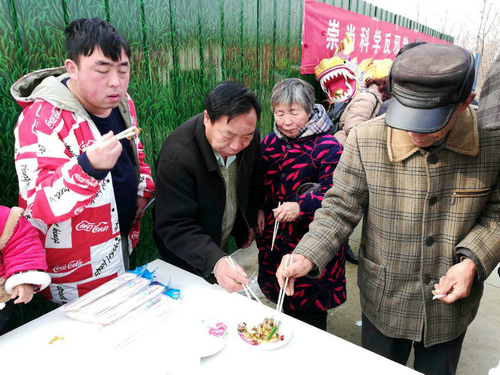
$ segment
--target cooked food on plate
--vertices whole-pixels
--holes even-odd
[[[245,322],[240,323],[238,326],[238,332],[241,338],[249,343],[253,345],[259,345],[263,343],[277,343],[284,340],[284,336],[279,332],[279,325],[275,325],[275,322],[273,318],[265,318],[263,322],[256,326],[249,328]]]

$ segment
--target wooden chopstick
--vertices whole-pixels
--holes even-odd
[[[279,227],[279,223],[277,219],[275,219],[275,223],[274,227],[272,240],[271,251],[273,251],[275,241],[277,234],[277,232]],[[278,207],[280,207],[281,203],[280,201],[278,204]]]
[[[258,303],[262,304],[262,302],[260,300],[251,289],[251,288],[245,285],[246,284],[241,284],[246,293],[248,298],[252,299],[249,294],[249,291],[252,295]],[[231,257],[229,255],[226,259],[233,269],[235,269],[238,273],[238,271]]]

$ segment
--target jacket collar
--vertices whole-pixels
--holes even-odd
[[[205,163],[206,167],[209,172],[213,172],[219,168],[213,149],[206,136],[205,127],[203,120],[204,117],[203,112],[197,116],[196,121],[196,128],[195,133],[196,141],[198,145],[201,155]]]
[[[453,126],[443,147],[448,149],[456,153],[469,156],[475,156],[478,154],[479,146],[477,122],[475,111],[469,106],[465,112],[458,114],[455,125]],[[399,162],[408,158],[420,149],[412,143],[410,138],[405,131],[400,130],[387,127],[388,130],[387,145],[389,156],[391,162]]]

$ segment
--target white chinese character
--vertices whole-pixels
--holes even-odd
[[[393,53],[398,53],[400,49],[401,37],[400,35],[395,35],[393,51]]]
[[[365,53],[369,52],[368,51],[369,43],[369,36],[370,28],[361,27],[361,40],[359,46],[362,53],[363,48],[365,48]]]
[[[403,47],[407,45],[409,42],[409,41],[407,36],[404,36],[403,41]]]
[[[383,53],[386,54],[390,54],[390,52],[391,34],[387,34],[386,33],[385,38]]]
[[[327,30],[327,37],[326,39],[328,43],[327,42],[327,46],[330,50],[334,50],[338,47],[339,39],[339,28],[340,22],[335,20],[329,20],[329,27]]]
[[[374,44],[371,46],[375,49],[375,53],[377,54],[379,49],[382,47],[380,47],[381,37],[381,30],[376,30],[375,33],[373,40],[374,40]]]
[[[346,31],[346,35],[347,35],[351,38],[352,42],[352,45],[355,46],[355,32],[356,26],[351,23],[351,24],[348,25]]]

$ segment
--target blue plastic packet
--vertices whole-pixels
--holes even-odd
[[[175,289],[170,287],[171,281],[171,279],[169,279],[169,281],[167,285],[165,285],[156,281],[152,283],[161,285],[165,287],[165,289],[162,293],[168,296],[173,299],[179,299],[180,297],[180,289]]]

